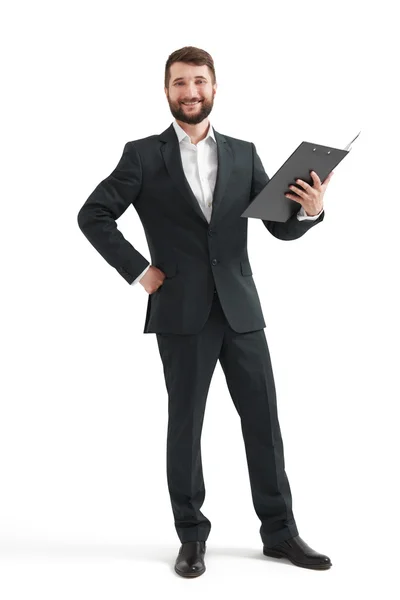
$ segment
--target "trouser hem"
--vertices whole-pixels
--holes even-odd
[[[277,531],[273,533],[269,534],[262,533],[261,537],[263,544],[267,547],[271,547],[282,542],[290,539],[299,535],[298,530],[296,524],[285,527],[281,530]]]
[[[206,541],[209,534],[209,530],[196,527],[189,528],[182,531],[177,531],[179,539],[182,543],[190,541]]]

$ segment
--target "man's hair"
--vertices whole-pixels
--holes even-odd
[[[198,66],[207,65],[211,72],[212,84],[213,86],[216,82],[216,78],[213,58],[211,56],[208,52],[199,48],[191,46],[186,46],[173,52],[168,58],[165,67],[165,76],[164,85],[168,90],[171,75],[170,72],[170,67],[173,63],[178,62],[193,63]]]

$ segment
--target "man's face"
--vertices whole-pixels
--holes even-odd
[[[170,70],[171,75],[169,85],[169,89],[165,88],[165,91],[171,112],[174,118],[182,122],[190,124],[197,124],[204,120],[210,113],[212,109],[217,85],[212,86],[211,75],[207,65],[200,66],[187,64],[182,62],[176,62],[171,65]],[[185,104],[194,101],[197,103],[192,106]]]

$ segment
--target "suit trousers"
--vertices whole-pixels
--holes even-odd
[[[283,445],[277,411],[276,392],[270,356],[264,329],[242,333],[235,332],[228,324],[215,289],[213,303],[206,325],[199,333],[190,335],[174,334],[156,334],[168,395],[167,466],[167,481],[176,530],[181,543],[188,541],[206,541],[211,529],[211,522],[201,511],[205,496],[205,486],[203,476],[201,454],[201,437],[206,401],[213,373],[218,359],[223,370],[231,398],[240,417],[250,481],[253,505],[261,522],[260,533],[263,544],[269,547],[299,534],[293,515],[291,491],[285,469]]]

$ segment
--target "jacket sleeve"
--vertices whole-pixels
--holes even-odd
[[[324,210],[316,220],[307,219],[299,220],[297,217],[298,212],[295,212],[285,223],[266,220],[262,220],[263,224],[274,237],[283,240],[293,240],[298,238],[324,219]],[[261,161],[257,153],[255,145],[251,143],[252,150],[253,164],[251,193],[250,202],[258,195],[270,180],[264,169]]]
[[[130,204],[134,204],[139,195],[142,182],[142,171],[140,157],[133,142],[126,142],[123,153],[116,167],[108,177],[101,181],[87,199],[79,211],[78,216],[78,224],[81,230],[89,241],[108,263],[130,284],[137,278],[150,263],[147,259],[130,244],[118,229],[116,221],[126,210]]]
[[[130,284],[133,285],[134,285],[140,282],[140,281],[145,274],[147,272],[151,265],[149,264],[144,270],[143,272],[139,274],[137,278]]]

